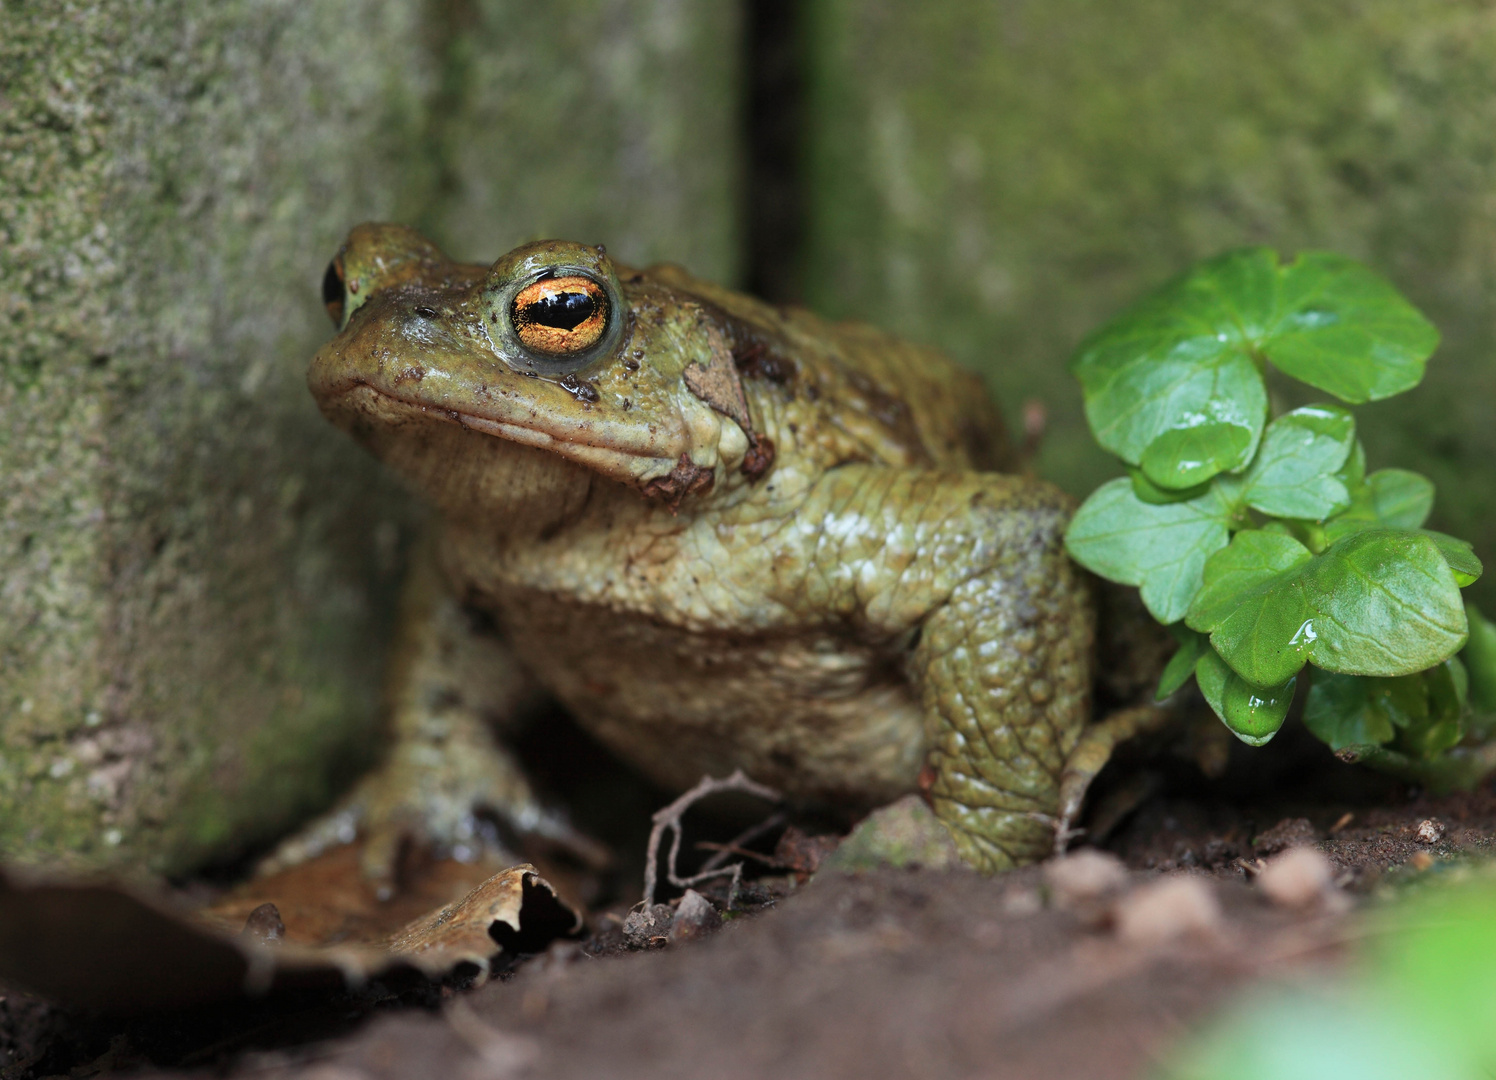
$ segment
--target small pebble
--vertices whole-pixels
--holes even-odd
[[[1136,889],[1119,900],[1114,909],[1116,932],[1121,940],[1140,945],[1159,944],[1186,936],[1212,936],[1219,932],[1223,922],[1221,910],[1213,889],[1207,881],[1199,877],[1183,874],[1170,876]]]
[[[241,932],[241,938],[268,946],[277,946],[282,943],[285,933],[285,925],[275,904],[267,902],[255,908],[249,915]]]
[[[1043,910],[1043,902],[1038,889],[1014,886],[1006,890],[1002,899],[1002,909],[1005,915],[1016,918],[1032,916]]]
[[[708,899],[694,889],[687,889],[679,901],[669,930],[668,939],[671,943],[701,938],[721,927],[723,919]]]
[[[1074,853],[1048,862],[1043,866],[1043,875],[1054,905],[1063,909],[1098,900],[1123,889],[1128,884],[1128,872],[1120,859],[1113,855],[1092,849],[1083,849]]]
[[[1444,839],[1446,828],[1443,823],[1435,819],[1425,819],[1417,826],[1414,839],[1419,843],[1432,845],[1438,843]]]
[[[1307,818],[1284,818],[1267,830],[1252,839],[1252,845],[1258,855],[1270,855],[1297,846],[1311,845],[1317,842],[1318,838],[1315,828]]]
[[[658,947],[666,944],[673,920],[674,913],[668,905],[656,904],[648,907],[630,911],[623,921],[621,929],[627,944],[634,948]]]
[[[1432,867],[1435,861],[1432,855],[1425,851],[1418,851],[1413,854],[1409,860],[1409,864],[1415,870],[1421,872],[1425,871]]]
[[[1326,903],[1333,905],[1345,899],[1335,888],[1333,866],[1322,852],[1310,847],[1293,847],[1268,861],[1256,880],[1257,886],[1268,900],[1279,906],[1298,909]]]

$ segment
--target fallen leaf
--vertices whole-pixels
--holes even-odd
[[[0,874],[0,979],[66,1004],[117,1015],[140,1015],[295,990],[335,993],[360,987],[370,979],[406,972],[438,980],[465,965],[477,967],[476,978],[484,979],[499,954],[538,951],[546,942],[581,929],[581,918],[528,863],[495,874],[460,900],[427,913],[379,940],[308,945],[297,933],[294,912],[277,909],[286,926],[284,938],[272,944],[227,923],[224,911],[193,912],[167,896],[147,893],[116,882],[61,880],[9,869]],[[270,901],[243,897],[251,912]]]

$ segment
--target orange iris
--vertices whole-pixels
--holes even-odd
[[[592,279],[579,275],[543,279],[526,287],[516,295],[511,308],[511,319],[516,334],[523,345],[532,351],[557,356],[572,355],[586,351],[601,339],[607,326],[609,304],[605,290]]]

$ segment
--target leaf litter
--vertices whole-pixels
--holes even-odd
[[[209,907],[194,911],[168,894],[103,880],[77,881],[7,869],[0,881],[0,979],[72,1005],[108,1014],[136,1015],[306,990],[344,991],[401,973],[437,981],[458,976],[474,986],[486,980],[501,957],[541,951],[552,940],[580,932],[583,918],[530,863],[502,869],[461,892],[455,900],[412,916],[413,905],[430,903],[431,892],[462,883],[463,864],[446,864],[398,904],[378,905],[356,877],[356,850],[347,847],[314,862],[247,883]]]

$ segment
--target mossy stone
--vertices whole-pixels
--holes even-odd
[[[1250,0],[1200,4],[1184,0],[1024,0],[904,5],[882,0],[811,0],[806,38],[811,70],[806,132],[809,236],[801,289],[812,307],[866,319],[943,348],[985,374],[1015,419],[1025,398],[1042,400],[1051,418],[1039,469],[1079,495],[1120,470],[1092,444],[1065,360],[1086,332],[1193,261],[1242,244],[1331,249],[1367,262],[1401,288],[1441,328],[1444,343],[1416,392],[1358,411],[1372,467],[1401,466],[1425,472],[1441,489],[1433,526],[1472,540],[1488,561],[1496,557],[1496,428],[1488,417],[1496,392],[1496,147],[1496,19],[1474,0]],[[1477,600],[1496,608],[1495,576],[1474,588]],[[1284,382],[1275,391],[1290,406],[1306,397]]]

